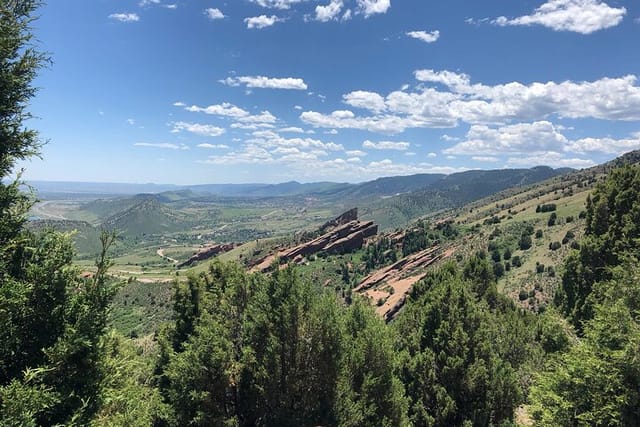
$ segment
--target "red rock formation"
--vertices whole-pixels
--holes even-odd
[[[189,266],[196,262],[206,260],[218,255],[229,251],[233,249],[239,245],[235,243],[231,243],[229,244],[218,244],[206,247],[202,249],[187,260],[177,266],[179,268]]]
[[[269,269],[276,258],[280,259],[280,263],[294,262],[298,264],[302,263],[305,257],[324,251],[329,254],[335,254],[351,252],[361,248],[364,244],[365,240],[376,235],[379,227],[371,221],[366,221],[362,222],[354,219],[341,224],[343,222],[357,215],[357,209],[352,209],[334,220],[325,224],[322,228],[333,228],[332,230],[308,242],[300,244],[291,248],[283,250],[276,254],[264,258],[260,263],[253,267],[252,271],[265,271]]]

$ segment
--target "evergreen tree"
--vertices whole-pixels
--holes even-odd
[[[51,425],[67,423],[86,424],[99,406],[98,396],[102,377],[100,366],[102,358],[101,340],[106,324],[107,309],[115,289],[106,278],[109,263],[106,254],[115,237],[105,232],[102,236],[102,252],[97,261],[97,272],[92,279],[80,280],[78,269],[71,266],[73,247],[69,236],[53,232],[34,234],[24,228],[27,213],[31,206],[30,198],[19,190],[19,182],[4,183],[17,161],[37,154],[41,142],[37,132],[26,127],[24,122],[32,116],[27,110],[30,99],[37,93],[32,82],[40,68],[49,61],[47,56],[37,50],[32,41],[31,24],[40,2],[35,0],[0,0],[0,261],[0,321],[3,326],[0,332],[0,423],[7,425]]]

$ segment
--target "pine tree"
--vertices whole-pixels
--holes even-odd
[[[0,0],[0,323],[0,423],[8,425],[50,425],[68,423],[86,423],[97,409],[100,384],[101,339],[106,323],[106,313],[115,289],[105,275],[110,264],[105,254],[115,237],[108,233],[102,235],[103,250],[97,261],[97,272],[92,279],[79,279],[79,270],[70,265],[74,252],[70,236],[52,232],[34,234],[25,229],[26,215],[31,206],[30,197],[20,192],[20,182],[5,184],[17,161],[37,154],[42,143],[37,132],[26,127],[24,122],[32,117],[26,108],[36,92],[32,82],[40,68],[48,62],[47,56],[38,50],[32,41],[31,22],[40,2],[36,0]]]

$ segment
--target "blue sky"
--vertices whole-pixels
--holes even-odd
[[[357,182],[383,176],[541,165],[587,167],[640,147],[640,6],[637,2],[586,0],[487,1],[361,0],[64,0],[47,2],[34,26],[41,48],[51,53],[54,65],[42,71],[35,84],[41,89],[31,106],[38,119],[30,123],[49,141],[42,151],[43,159],[24,163],[27,179],[40,180],[194,184],[198,183],[312,181],[324,180]]]

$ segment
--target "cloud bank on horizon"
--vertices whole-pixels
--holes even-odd
[[[67,4],[49,5],[41,12],[43,47],[63,57],[61,69],[55,65],[39,82],[43,92],[35,104],[42,134],[52,140],[43,153],[46,161],[28,166],[37,179],[101,180],[176,182],[275,182],[289,179],[359,181],[387,175],[438,172],[450,173],[475,168],[550,166],[583,168],[640,147],[640,59],[634,53],[634,41],[640,34],[640,6],[596,0],[548,0],[529,10],[523,5],[491,1],[481,5],[467,3],[431,5],[419,1],[361,0],[243,0],[231,3],[198,4],[157,0],[128,1],[120,8],[104,4],[103,22],[87,9],[84,24],[95,19],[94,26],[83,26],[80,35],[73,24],[54,37],[56,18],[68,12],[67,8],[83,11],[81,0],[72,0]],[[63,164],[98,148],[122,164],[120,176],[103,161],[82,158],[83,167],[71,169]],[[105,40],[102,59],[91,65],[78,52],[100,39]],[[81,108],[65,115],[52,101],[63,93]],[[158,168],[152,159],[162,150],[171,150],[174,156]],[[72,123],[87,124],[79,136]],[[92,88],[86,96],[79,86]]]

